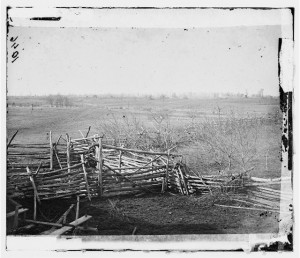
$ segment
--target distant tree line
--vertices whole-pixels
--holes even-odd
[[[50,95],[46,97],[47,102],[49,103],[51,107],[69,107],[73,106],[73,104],[70,98],[66,96],[63,96],[59,94],[55,95]]]

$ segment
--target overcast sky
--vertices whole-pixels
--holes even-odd
[[[14,63],[8,62],[8,95],[81,94],[104,94],[108,93],[143,94],[173,93],[185,93],[189,92],[202,93],[224,92],[245,93],[246,90],[251,94],[263,89],[265,94],[278,95],[278,40],[282,35],[282,27],[278,25],[259,26],[239,26],[191,28],[88,28],[14,27],[10,28],[9,37],[18,36],[18,43],[19,57]]]

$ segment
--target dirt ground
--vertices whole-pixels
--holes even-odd
[[[106,212],[111,209],[109,202],[105,201],[100,201],[92,204],[89,214],[93,216],[101,235],[112,234],[131,234],[134,228],[137,227],[135,234],[140,235],[192,234],[224,234],[247,233],[276,233],[278,230],[278,225],[277,214],[273,214],[256,211],[251,211],[217,207],[206,203],[198,197],[189,196],[174,196],[167,194],[152,196],[146,196],[135,198],[127,198],[117,199],[117,205],[119,212],[113,213],[113,216],[107,216]]]
[[[263,233],[274,233],[278,232],[279,213],[273,212],[269,212],[229,208],[225,208],[212,205],[212,200],[199,196],[182,196],[166,193],[155,195],[145,195],[137,197],[133,196],[114,198],[93,199],[92,202],[85,201],[80,204],[80,216],[87,214],[92,216],[88,226],[97,228],[99,232],[89,232],[77,231],[75,235],[130,235],[134,232],[135,235],[161,235],[184,234],[240,234]],[[75,200],[45,202],[44,200],[38,210],[38,220],[55,222]],[[38,226],[26,232],[16,232],[19,234],[36,234],[48,229],[50,227]],[[75,208],[68,218],[69,223],[75,218]],[[26,201],[22,203],[32,211],[31,202]],[[227,204],[232,205],[231,201],[228,199]],[[32,216],[29,211],[28,218]],[[223,200],[221,204],[226,204]],[[75,234],[71,232],[68,234]]]

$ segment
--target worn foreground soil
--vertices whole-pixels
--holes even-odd
[[[135,235],[161,235],[184,234],[240,234],[263,233],[274,233],[278,232],[279,213],[273,212],[269,212],[229,208],[214,206],[211,199],[200,196],[186,196],[166,194],[152,195],[133,196],[114,198],[93,199],[92,202],[84,201],[80,204],[80,216],[87,214],[93,216],[87,226],[97,228],[98,232],[83,231],[71,232],[68,234],[85,235],[130,235],[134,232]],[[38,210],[38,220],[55,222],[68,208],[70,204],[75,202],[75,200],[43,202]],[[43,231],[49,229],[49,227],[39,226],[28,232],[15,232],[18,234],[38,234]],[[75,219],[75,208],[68,218],[68,223]],[[31,201],[22,203],[32,210]],[[227,205],[233,205],[232,201],[228,200]],[[218,203],[227,204],[224,200]],[[29,213],[27,218],[31,219],[31,214]]]

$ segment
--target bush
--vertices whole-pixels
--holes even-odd
[[[239,171],[239,173],[246,173],[254,169],[251,166],[254,159],[258,156],[257,149],[257,143],[260,127],[261,129],[261,120],[257,118],[243,117],[238,117],[233,113],[231,113],[223,119],[220,118],[216,120],[208,119],[198,126],[197,134],[196,136],[197,140],[203,144],[203,147],[214,163],[218,164],[223,172],[227,173],[231,173],[234,171]]]
[[[147,121],[142,121],[132,114],[125,114],[119,117],[111,113],[106,120],[99,124],[99,128],[100,132],[105,135],[106,138],[113,139],[116,144],[121,145],[125,140],[125,146],[129,148],[136,148],[146,150],[150,150],[150,149],[162,151],[166,151],[171,148],[185,143],[185,136],[186,136],[184,128],[176,127],[171,125],[168,112],[164,111],[160,111],[156,112],[152,112],[149,116]]]

